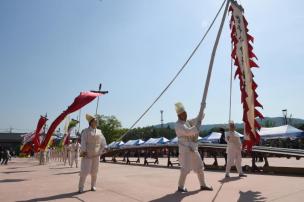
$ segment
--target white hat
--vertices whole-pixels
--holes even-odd
[[[97,119],[95,117],[89,114],[86,114],[86,120],[90,123],[93,119]]]
[[[229,124],[234,124],[234,121],[233,120],[229,120],[228,123]]]
[[[182,103],[180,102],[178,102],[175,104],[175,108],[176,112],[178,115],[186,111],[185,110],[185,109]]]

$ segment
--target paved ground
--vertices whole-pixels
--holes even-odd
[[[190,192],[186,194],[176,193],[176,185],[179,173],[179,169],[171,169],[155,167],[131,166],[107,163],[101,163],[97,188],[96,192],[87,191],[82,194],[76,193],[79,176],[79,169],[66,167],[59,162],[52,162],[48,165],[39,167],[37,161],[29,159],[14,159],[6,166],[0,166],[0,202],[21,201],[93,201],[118,202],[149,201],[157,202],[186,201],[184,202],[209,201],[223,201],[227,202],[232,201],[256,201],[260,202],[265,201],[287,202],[294,201],[303,201],[304,195],[304,177],[277,176],[267,175],[249,174],[247,178],[241,179],[237,177],[235,173],[231,174],[231,179],[227,180],[223,179],[224,173],[206,171],[206,177],[209,183],[214,187],[214,191],[198,191],[199,185],[194,173],[189,174],[186,182],[186,186]],[[303,165],[303,159],[299,161],[293,161],[298,165]],[[86,184],[86,189],[89,189],[89,177]],[[279,163],[281,159],[277,159],[273,162]]]

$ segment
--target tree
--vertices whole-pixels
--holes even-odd
[[[97,128],[101,130],[106,139],[107,143],[109,143],[116,140],[124,133],[126,129],[122,129],[121,127],[121,123],[115,116],[111,116],[97,115],[98,124]]]

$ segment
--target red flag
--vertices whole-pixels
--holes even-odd
[[[81,92],[79,96],[76,97],[74,101],[68,108],[68,109],[58,116],[51,125],[42,144],[40,148],[44,150],[46,147],[53,133],[57,127],[64,119],[67,115],[76,111],[80,109],[84,106],[92,101],[98,96],[102,95],[102,93],[88,92]]]
[[[232,12],[231,23],[230,21],[232,44],[233,42],[233,50],[231,55],[234,61],[234,64],[237,68],[235,76],[238,76],[240,81],[241,99],[243,106],[244,137],[244,147],[251,152],[252,146],[259,143],[260,137],[257,131],[260,127],[259,123],[254,119],[257,117],[263,118],[263,115],[255,108],[263,106],[256,100],[258,96],[256,92],[257,86],[253,79],[254,76],[251,69],[253,67],[259,67],[253,60],[253,58],[257,58],[253,51],[253,46],[250,44],[253,43],[254,38],[248,34],[248,23],[243,15],[243,11],[242,6],[238,5],[236,1],[232,1],[230,9],[228,9]]]
[[[40,145],[39,135],[43,126],[44,126],[47,120],[47,118],[42,116],[41,116],[38,122],[36,129],[34,133],[33,141],[34,147],[34,151],[35,153],[39,151],[38,150]]]

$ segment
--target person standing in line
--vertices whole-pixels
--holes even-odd
[[[247,176],[243,173],[241,164],[242,160],[242,156],[241,154],[242,148],[242,144],[240,138],[240,137],[235,131],[235,125],[233,121],[230,121],[229,124],[229,130],[226,135],[227,149],[226,151],[227,155],[226,173],[224,177],[228,178],[231,176],[229,175],[232,165],[236,164],[235,165],[238,173],[239,173],[239,177],[245,177]]]
[[[75,160],[76,168],[78,168],[78,164],[80,151],[80,142],[79,144],[78,140],[74,140],[74,141],[71,146],[71,166],[72,168]]]

